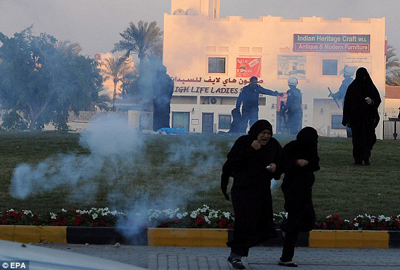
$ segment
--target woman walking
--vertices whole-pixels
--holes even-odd
[[[242,262],[242,257],[247,257],[250,248],[269,239],[277,235],[273,221],[272,199],[270,187],[272,178],[279,179],[280,173],[277,164],[281,155],[281,147],[278,141],[272,137],[273,133],[271,124],[266,120],[258,120],[251,127],[247,135],[242,136],[237,139],[227,156],[228,159],[224,165],[221,186],[223,192],[226,198],[229,199],[226,191],[227,187],[227,180],[229,176],[233,176],[234,180],[231,192],[232,201],[235,217],[235,223],[233,235],[233,239],[226,244],[232,249],[228,260],[235,269],[246,269]]]
[[[371,151],[376,141],[375,129],[378,124],[379,120],[378,108],[381,102],[381,99],[379,93],[366,69],[362,67],[357,70],[355,79],[349,86],[345,96],[342,123],[345,126],[350,126],[352,133],[353,152],[354,164],[357,165],[362,165],[363,160],[365,165],[370,165],[370,161]]]
[[[312,200],[312,189],[315,179],[314,172],[320,170],[318,152],[317,148],[318,138],[317,131],[311,127],[304,127],[298,134],[295,140],[290,142],[284,147],[281,162],[281,166],[285,175],[281,188],[284,194],[285,202],[284,208],[288,213],[288,218],[282,221],[280,224],[284,241],[284,245],[279,265],[291,267],[298,267],[292,260],[294,255],[295,245],[299,232],[310,232],[314,227],[316,218]]]

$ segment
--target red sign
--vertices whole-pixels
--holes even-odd
[[[260,77],[261,65],[261,58],[237,58],[236,75],[236,77],[251,77],[253,76]]]

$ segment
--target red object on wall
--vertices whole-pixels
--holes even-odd
[[[236,73],[236,77],[251,77],[253,76],[260,77],[261,65],[261,58],[237,58]]]

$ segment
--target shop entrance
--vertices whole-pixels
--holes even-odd
[[[202,133],[213,133],[213,125],[214,113],[202,113]]]

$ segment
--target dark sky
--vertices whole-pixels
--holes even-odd
[[[140,20],[149,21],[157,21],[159,26],[163,29],[163,13],[170,13],[171,0],[0,0],[0,31],[9,37],[34,23],[34,34],[45,32],[54,36],[60,40],[66,40],[79,43],[83,49],[83,53],[92,56],[96,53],[105,53],[113,49],[114,44],[120,40],[119,33],[123,32],[131,21],[136,23]],[[242,16],[246,18],[257,18],[268,15],[284,17],[286,19],[298,19],[302,17],[318,16],[333,20],[342,17],[348,17],[363,21],[368,18],[386,18],[386,34],[390,45],[394,46],[400,56],[400,35],[398,30],[399,22],[400,0],[273,0],[221,0],[221,17],[232,16]]]

